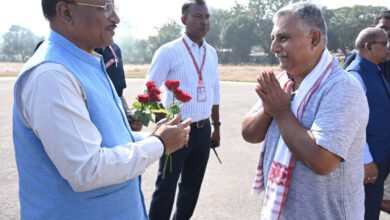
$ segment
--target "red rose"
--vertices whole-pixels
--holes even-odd
[[[160,96],[152,94],[150,95],[149,96],[149,100],[150,102],[161,101],[161,100]]]
[[[149,92],[149,101],[153,102],[156,101],[161,101],[161,99],[159,95],[161,94],[161,92],[158,88],[154,87],[152,87]]]
[[[168,80],[165,82],[165,86],[169,89],[168,90],[172,91],[176,91],[180,85],[180,81],[178,80]]]
[[[154,87],[152,87],[149,92],[149,95],[153,94],[154,95],[160,95],[161,93],[161,92],[158,88]]]
[[[146,84],[146,86],[149,93],[151,89],[156,87],[156,85],[155,81],[148,81]]]
[[[175,97],[179,100],[184,103],[189,101],[193,98],[192,97],[190,94],[186,93],[183,91],[179,89],[177,89],[175,93]]]
[[[141,102],[142,103],[146,104],[148,102],[149,96],[144,94],[141,94],[137,96],[137,100]]]

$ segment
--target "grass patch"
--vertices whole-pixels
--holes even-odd
[[[219,65],[218,69],[219,71],[221,81],[249,82],[255,82],[257,75],[263,71],[271,70],[278,74],[282,71],[279,66],[271,66],[249,65]],[[124,66],[126,78],[145,78],[150,66],[149,64],[138,65],[132,64],[125,64]],[[14,63],[0,62],[0,77],[14,77],[18,76],[18,75],[24,64],[25,63]]]

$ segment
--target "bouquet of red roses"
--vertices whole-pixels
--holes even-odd
[[[137,96],[137,100],[133,104],[133,109],[136,110],[134,114],[135,117],[139,118],[143,125],[148,126],[150,121],[154,122],[152,115],[154,113],[165,113],[167,118],[174,116],[180,112],[180,108],[184,102],[188,102],[192,99],[191,95],[179,89],[180,84],[180,80],[168,80],[164,83],[168,90],[172,92],[173,98],[168,108],[169,110],[161,108],[158,102],[161,101],[160,95],[161,91],[156,87],[156,83],[154,81],[150,81],[146,83],[147,90],[147,94],[141,94]],[[163,171],[162,179],[164,179],[168,160],[170,160],[170,172],[172,172],[172,158],[169,153],[166,158],[164,166]]]
[[[161,91],[156,87],[156,83],[154,81],[150,81],[146,83],[147,90],[147,94],[141,94],[137,96],[137,100],[139,100],[133,103],[133,109],[135,110],[134,117],[139,118],[142,124],[146,126],[148,126],[148,125],[150,121],[154,122],[153,117],[152,119],[152,114],[155,113],[159,112],[168,113],[168,111],[164,109],[160,108],[160,106],[158,102],[161,101],[160,95]]]

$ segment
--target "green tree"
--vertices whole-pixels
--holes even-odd
[[[226,21],[225,28],[222,33],[222,40],[224,47],[232,50],[231,55],[230,62],[237,64],[249,61],[249,55],[252,48],[256,43],[256,37],[255,33],[256,23],[252,18],[244,14],[240,14],[233,19]]]
[[[150,36],[147,41],[147,45],[144,44],[146,43],[142,41],[138,42],[146,46],[145,51],[146,49],[145,56],[145,61],[149,63],[151,61],[156,50],[164,44],[173,40],[181,36],[182,26],[175,21],[172,20],[158,28],[158,34],[155,36]]]
[[[229,10],[219,9],[210,9],[210,20],[209,18],[210,25],[210,29],[205,38],[207,42],[208,43],[218,50],[223,49],[223,45],[222,41],[221,36],[222,31],[226,24],[225,24],[227,20],[232,19],[233,15]]]
[[[349,50],[353,49],[355,40],[359,32],[363,29],[369,26],[373,23],[374,18],[380,11],[385,9],[384,7],[364,6],[355,6],[351,7],[344,7],[336,9],[331,10],[323,9],[323,13],[325,18],[327,22],[328,30],[328,48],[333,51],[342,50],[346,54],[348,49]]]
[[[276,58],[272,54],[270,50],[271,42],[271,38],[270,36],[272,31],[273,25],[272,18],[276,11],[283,7],[287,5],[299,1],[297,0],[250,0],[248,4],[249,14],[253,17],[257,24],[255,31],[257,40],[257,44],[263,48],[264,52],[268,55],[268,59],[271,64],[277,63]]]
[[[36,35],[30,30],[26,28],[22,27],[18,25],[12,25],[7,33],[3,34],[3,42],[2,53],[8,61],[20,61],[25,62],[32,55],[34,51],[33,51],[36,45],[39,41],[43,40],[43,38]]]

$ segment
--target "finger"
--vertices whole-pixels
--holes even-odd
[[[258,81],[260,85],[261,90],[259,91],[262,91],[265,95],[267,92],[268,88],[266,83],[265,76],[267,74],[263,73],[260,75],[260,76]]]
[[[180,123],[182,116],[183,115],[179,114],[177,115],[173,118],[173,119],[168,122],[168,125],[176,125]]]
[[[261,86],[259,85],[257,85],[255,89],[255,91],[260,97],[260,95],[262,92]]]
[[[285,89],[284,87],[283,91],[291,95],[293,91],[293,82],[294,81],[290,80],[285,84]]]
[[[269,71],[268,74],[270,80],[270,84],[275,88],[280,88],[280,86],[279,82],[276,77],[274,73],[272,72],[274,71]]]
[[[168,120],[168,118],[163,118],[165,119],[162,119],[156,123],[157,126],[161,125],[167,122]]]
[[[257,79],[257,80],[260,84],[260,80],[262,80],[262,74],[263,74],[267,73],[264,71],[262,72],[258,75],[256,79]]]
[[[187,135],[188,134],[189,134],[191,130],[191,127],[189,126],[184,129]]]
[[[183,128],[190,127],[188,126],[192,123],[192,119],[191,118],[187,118],[187,119],[180,123],[180,127]]]

